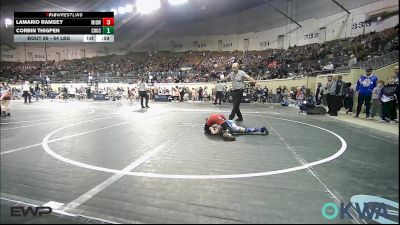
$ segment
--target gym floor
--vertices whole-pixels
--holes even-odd
[[[12,105],[12,117],[1,119],[1,223],[363,223],[377,223],[372,220],[358,218],[354,209],[349,210],[354,219],[337,217],[331,220],[322,217],[322,208],[325,203],[331,202],[340,207],[340,203],[348,203],[353,196],[360,195],[378,196],[396,202],[398,216],[399,188],[399,166],[398,135],[341,121],[325,116],[299,114],[296,109],[269,104],[241,104],[244,121],[238,124],[245,127],[268,127],[270,135],[239,135],[235,142],[225,142],[219,137],[212,137],[203,133],[203,125],[207,116],[213,113],[229,114],[232,104],[217,106],[201,103],[150,103],[151,108],[142,110],[137,103],[132,106],[119,106],[114,102],[69,102],[63,103],[46,101],[27,104],[15,101]],[[52,202],[53,211],[50,215],[18,217],[10,215],[11,206],[43,206]]]

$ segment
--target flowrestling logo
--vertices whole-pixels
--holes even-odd
[[[340,207],[334,203],[330,202],[324,204],[321,211],[323,217],[328,220],[333,220],[340,216],[340,219],[355,219],[353,215],[350,213],[350,209],[354,209],[357,214],[358,219],[365,219],[372,220],[378,223],[383,224],[399,224],[398,214],[399,208],[399,203],[383,198],[377,196],[363,195],[356,195],[351,198],[350,203],[340,203]]]

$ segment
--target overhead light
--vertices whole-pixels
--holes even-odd
[[[138,0],[136,1],[136,5],[137,11],[141,14],[149,14],[157,10],[161,7],[161,1],[159,0]]]
[[[179,5],[184,4],[188,2],[188,0],[168,0],[168,3],[171,5],[176,6],[174,5]]]
[[[114,8],[109,11],[111,11],[115,14],[113,15],[118,15],[118,13],[117,9]]]
[[[7,28],[12,25],[12,20],[8,18],[5,18],[5,27]]]
[[[124,14],[125,12],[125,7],[118,7],[118,13],[120,14]]]
[[[125,7],[125,12],[128,13],[133,12],[133,6],[131,4],[127,4]]]

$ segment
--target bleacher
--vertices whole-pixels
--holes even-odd
[[[206,51],[173,53],[169,52],[145,53],[130,53],[126,55],[114,55],[54,62],[56,61],[40,62],[1,62],[2,81],[17,83],[25,80],[36,81],[42,81],[48,76],[52,82],[68,83],[73,82],[86,82],[90,73],[99,82],[135,82],[141,76],[152,75],[155,82],[162,83],[171,83],[211,82],[219,78],[219,74],[228,72],[233,62],[239,62],[244,70],[259,80],[283,78],[312,77],[328,72],[348,72],[352,68],[378,68],[389,64],[398,61],[398,27],[379,32],[327,42],[321,44],[317,43],[301,46],[294,46],[287,49],[270,49],[262,51],[256,51],[242,52],[238,51],[230,52],[214,52]],[[357,64],[349,66],[350,54],[356,55]],[[324,66],[330,63],[334,64],[334,70],[324,71]]]

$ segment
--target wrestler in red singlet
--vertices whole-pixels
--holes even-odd
[[[207,120],[207,126],[213,126],[211,125],[216,124],[220,125],[223,124],[226,120],[225,116],[222,114],[212,114],[212,116],[211,114]]]
[[[226,120],[225,116],[222,114],[213,114],[211,115],[210,115],[206,122],[205,126],[204,127],[204,131],[208,133],[210,132],[208,128],[215,124],[220,125],[222,125]]]

